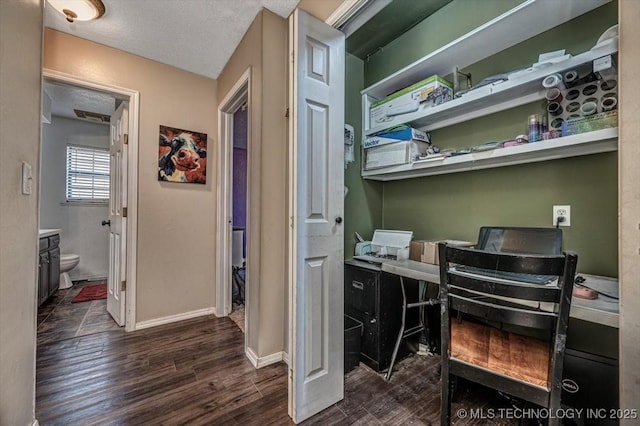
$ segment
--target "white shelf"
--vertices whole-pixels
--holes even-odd
[[[475,170],[557,159],[605,152],[616,151],[618,142],[618,128],[610,128],[559,138],[516,146],[450,157],[439,160],[424,161],[372,170],[362,171],[362,177],[371,180],[387,181]]]
[[[365,135],[370,135],[399,124],[409,124],[413,127],[426,131],[430,131],[484,116],[536,101],[544,98],[545,92],[541,82],[547,76],[554,73],[560,73],[571,69],[579,65],[610,54],[617,53],[617,46],[614,42],[583,53],[565,61],[529,72],[514,79],[492,85],[488,85],[467,93],[461,97],[425,110],[399,116],[394,120],[365,131]]]
[[[434,74],[443,76],[450,74],[455,66],[463,68],[479,61],[570,20],[607,3],[612,0],[527,0],[521,4],[431,53],[384,79],[363,90],[361,94],[380,99],[395,91],[399,90]]]

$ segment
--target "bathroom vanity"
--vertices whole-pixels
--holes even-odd
[[[38,307],[45,301],[58,289],[60,281],[60,250],[59,246],[60,238],[60,229],[41,229],[39,232],[39,262],[38,266],[39,270],[38,283]]]

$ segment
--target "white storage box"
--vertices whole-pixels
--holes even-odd
[[[365,170],[410,163],[421,155],[426,155],[429,144],[425,142],[410,140],[373,147],[365,150]]]
[[[397,122],[402,120],[402,115],[409,114],[449,101],[453,98],[453,84],[437,75],[432,76],[373,103],[370,108],[370,113],[371,127],[378,126],[392,121]]]

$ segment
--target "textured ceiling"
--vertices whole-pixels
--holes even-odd
[[[299,0],[103,0],[107,13],[101,18],[95,21],[67,23],[63,15],[47,4],[45,15],[45,26],[86,39],[211,78],[217,78],[260,9],[264,7],[285,18],[292,12]]]
[[[51,106],[51,114],[57,116],[78,119],[73,109],[78,109],[89,112],[110,115],[115,111],[116,99],[113,95],[69,85],[45,81],[43,85],[43,91],[48,94],[52,101]]]

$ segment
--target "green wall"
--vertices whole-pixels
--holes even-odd
[[[520,4],[524,0],[454,0],[383,48],[379,53],[371,56],[365,70],[365,86],[369,86],[437,49]]]
[[[617,153],[605,153],[522,165],[389,182],[382,185],[382,226],[389,229],[412,229],[415,238],[451,238],[475,241],[480,225],[528,226],[551,226],[553,204],[571,204],[571,227],[564,227],[564,248],[579,253],[578,271],[617,277]],[[367,86],[394,72],[478,25],[489,20],[520,2],[508,0],[455,0],[394,41],[364,64],[364,80]],[[467,68],[476,83],[487,76],[529,66],[536,61],[539,53],[565,48],[568,53],[577,54],[590,49],[601,34],[617,21],[617,3],[613,2]],[[508,139],[525,132],[528,114],[543,112],[543,102],[537,102],[432,132],[433,143],[437,146],[458,148],[474,146],[484,142]],[[356,210],[356,216],[361,213],[373,214],[366,209],[375,208],[375,202]]]
[[[362,119],[360,91],[364,88],[364,62],[353,55],[346,54],[345,95],[345,122],[355,127],[355,162],[351,163],[345,171],[345,185],[349,190],[345,200],[345,219],[344,223],[345,241],[344,249],[346,259],[353,257],[355,245],[354,233],[358,231],[365,239],[371,239],[374,229],[382,227],[382,186],[380,182],[364,180],[361,177],[361,151],[360,146],[362,138]]]

